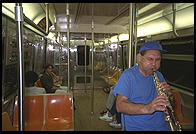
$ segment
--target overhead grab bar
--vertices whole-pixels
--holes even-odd
[[[178,37],[179,36],[176,31],[175,20],[176,22],[176,5],[177,4],[173,3],[172,4],[173,18],[172,29],[175,36]]]

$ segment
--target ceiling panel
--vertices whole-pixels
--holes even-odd
[[[75,34],[78,33],[92,33],[92,5],[93,7],[93,18],[95,27],[94,30],[95,34],[106,34],[110,33],[114,34],[123,33],[128,33],[129,29],[129,11],[130,3],[69,3],[69,10],[71,22],[70,27],[70,31]],[[154,29],[163,22],[166,29],[158,32],[168,31],[172,31],[172,24],[173,18],[172,3],[136,3],[136,7],[138,8],[138,33],[145,33],[142,30]],[[67,3],[49,3],[49,9],[50,7],[49,16],[51,24],[55,29],[50,28],[50,32],[56,33],[61,31],[62,33],[66,32],[67,23],[66,22],[67,19],[66,14],[66,9]],[[176,3],[176,26],[177,30],[180,29],[190,27],[194,27],[194,3]],[[22,3],[25,16],[26,16],[36,24],[41,24],[41,21],[45,19],[45,14],[46,3]],[[3,7],[2,12],[11,12],[12,15],[7,15],[14,19],[14,12],[15,3],[3,3],[2,6]],[[43,21],[43,28],[45,23],[44,21]],[[152,34],[157,34],[156,32]]]

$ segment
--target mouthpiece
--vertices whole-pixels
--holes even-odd
[[[157,70],[154,68],[152,68],[152,71],[155,72]]]

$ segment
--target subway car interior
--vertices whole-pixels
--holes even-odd
[[[109,122],[100,120],[100,113],[105,109],[110,90],[118,81],[123,71],[137,64],[137,56],[140,46],[147,41],[153,40],[159,42],[162,47],[169,52],[163,54],[159,70],[163,75],[166,81],[170,86],[175,102],[173,113],[180,124],[183,131],[194,131],[194,3],[2,3],[2,130],[5,131],[121,131],[121,128],[116,128],[109,125]],[[38,84],[44,72],[44,67],[49,64],[53,66],[53,72],[60,81],[54,86],[60,88],[53,93],[47,93],[42,86]],[[33,86],[33,90],[28,90],[25,81],[33,75],[25,76],[28,71],[36,73],[38,77]]]

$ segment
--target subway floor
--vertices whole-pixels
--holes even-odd
[[[100,113],[102,111],[105,109],[106,101],[107,103],[108,94],[107,94],[100,88],[95,88],[94,91],[94,97],[92,97],[92,91],[91,89],[87,90],[82,89],[80,90],[75,90],[73,91],[75,104],[76,110],[75,108],[74,121],[74,130],[77,131],[121,131],[121,129],[117,128],[113,128],[109,126],[109,122],[105,121],[99,119]],[[93,110],[93,115],[92,113]],[[93,100],[93,104],[92,102]]]

